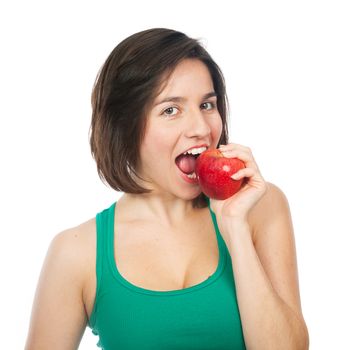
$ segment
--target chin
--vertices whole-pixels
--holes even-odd
[[[184,191],[180,193],[174,193],[175,196],[184,200],[191,201],[195,199],[201,194],[201,190],[199,189],[195,191],[188,191],[186,192]]]

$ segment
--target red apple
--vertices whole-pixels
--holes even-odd
[[[196,160],[195,171],[197,175],[200,187],[205,195],[213,199],[225,200],[240,190],[244,178],[237,180],[232,179],[231,176],[239,170],[246,167],[245,166],[244,162],[237,158],[230,158],[224,157],[222,153],[217,149],[205,150]]]

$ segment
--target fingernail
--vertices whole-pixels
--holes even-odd
[[[240,178],[239,177],[239,175],[240,174],[236,173],[232,175],[231,178],[236,179]]]

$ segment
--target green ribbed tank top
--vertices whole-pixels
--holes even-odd
[[[96,269],[97,284],[95,302],[88,324],[94,334],[98,336],[98,346],[106,350],[152,350],[214,350],[245,349],[241,323],[237,301],[231,261],[229,252],[218,228],[215,215],[209,207],[216,233],[219,251],[219,260],[216,272],[206,280],[196,285],[181,290],[157,291],[142,288],[128,282],[119,272],[115,262],[114,249],[114,214],[119,215],[115,203],[96,215],[97,246]],[[118,235],[118,227],[115,234]]]

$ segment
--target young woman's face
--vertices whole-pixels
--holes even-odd
[[[140,168],[138,172],[142,177],[151,183],[143,185],[154,190],[158,193],[166,192],[180,198],[191,200],[198,196],[201,192],[197,180],[189,178],[186,174],[194,163],[183,158],[182,169],[188,168],[183,172],[177,165],[178,161],[177,157],[191,148],[205,146],[211,149],[216,148],[222,132],[222,121],[216,105],[217,99],[215,95],[213,84],[209,71],[205,64],[196,59],[185,59],[179,63],[168,80],[164,88],[156,98],[148,114],[145,135],[141,145],[140,154]]]

